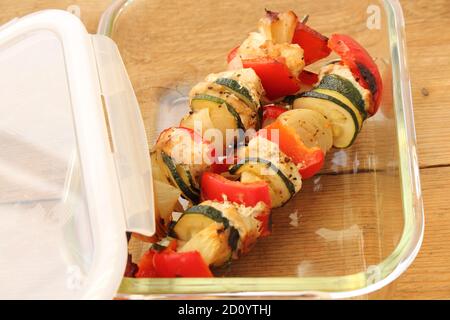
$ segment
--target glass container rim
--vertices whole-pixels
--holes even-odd
[[[420,182],[420,173],[418,161],[410,78],[406,59],[405,24],[402,8],[398,0],[382,0],[388,19],[388,28],[392,65],[393,95],[399,150],[399,159],[404,225],[401,238],[397,246],[389,256],[371,269],[354,274],[332,277],[293,277],[277,278],[273,277],[259,278],[244,277],[232,278],[192,279],[140,279],[124,278],[118,294],[119,298],[136,299],[186,297],[206,298],[217,297],[284,297],[345,299],[369,294],[381,289],[391,283],[407,270],[417,255],[423,242],[425,222]],[[135,0],[115,0],[103,14],[98,27],[98,33],[112,38],[119,17]],[[176,289],[171,294],[163,289],[157,289],[169,286]],[[373,277],[374,271],[379,276]]]

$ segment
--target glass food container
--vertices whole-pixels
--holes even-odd
[[[187,1],[136,0],[132,1],[115,1],[102,17],[97,35],[89,35],[80,20],[67,12],[54,10],[44,11],[15,19],[0,28],[0,165],[0,298],[117,298],[134,299],[245,297],[343,298],[364,297],[373,292],[377,298],[388,292],[388,287],[413,261],[422,243],[424,222],[409,79],[405,53],[403,16],[398,1],[232,1],[214,2],[205,0]],[[154,206],[149,149],[161,130],[178,123],[187,110],[187,91],[209,73],[225,70],[227,52],[253,31],[265,8],[282,11],[292,8],[299,16],[310,14],[309,24],[324,34],[347,33],[361,42],[376,59],[382,73],[385,88],[380,112],[366,123],[355,144],[349,149],[330,152],[324,169],[315,178],[305,181],[302,191],[284,207],[273,213],[273,235],[259,241],[248,255],[217,271],[217,277],[208,279],[137,279],[123,278],[127,255],[126,231],[149,235],[154,233]]]
[[[226,70],[226,54],[254,30],[265,8],[276,11],[293,10],[300,16],[310,14],[308,24],[323,34],[342,33],[351,35],[364,45],[375,58],[382,74],[385,88],[380,111],[366,123],[355,144],[349,149],[334,151],[328,154],[325,168],[318,177],[305,181],[300,193],[283,208],[275,210],[273,214],[273,235],[259,241],[250,253],[219,272],[219,276],[212,279],[123,279],[118,295],[122,298],[217,297],[255,297],[342,298],[361,297],[377,291],[376,298],[387,292],[384,288],[404,272],[418,253],[423,238],[424,222],[408,69],[406,61],[404,21],[400,3],[394,0],[272,1],[219,1],[199,0],[185,1],[133,0],[116,2],[103,14],[98,33],[109,36],[117,43],[138,99],[145,125],[149,145],[153,144],[160,131],[168,127],[176,125],[188,109],[187,94],[190,88],[208,74]],[[310,69],[318,69],[323,61]]]

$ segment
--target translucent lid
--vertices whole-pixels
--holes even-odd
[[[129,230],[151,235],[154,231],[150,164],[143,126],[136,100],[116,47],[110,38],[88,35],[80,20],[66,12],[53,10],[40,12],[11,22],[0,28],[0,277],[0,298],[37,298],[41,299],[112,298],[121,280],[125,266],[127,254],[125,230]]]

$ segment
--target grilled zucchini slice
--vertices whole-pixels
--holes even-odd
[[[241,182],[246,183],[256,181],[256,176],[269,183],[273,207],[280,207],[289,201],[300,189],[284,174],[282,170],[278,168],[269,161],[259,158],[247,158],[240,163],[234,166],[229,169],[230,174],[237,175],[245,174],[241,178]],[[292,161],[290,165],[295,167]],[[300,179],[300,177],[294,177],[294,179]],[[251,181],[246,181],[248,177]]]
[[[252,68],[248,68],[246,69],[241,69],[223,72],[221,73],[208,75],[205,81],[211,83],[218,84],[224,89],[228,90],[233,93],[255,111],[260,107],[260,100],[264,92],[264,90],[260,79]]]
[[[320,113],[331,121],[333,133],[333,145],[337,148],[347,148],[351,146],[355,140],[360,128],[360,124],[357,115],[355,114],[355,110],[341,101],[329,95],[313,91],[302,93],[299,98],[294,101],[294,109],[308,109],[316,111]]]
[[[242,182],[247,182],[248,175],[241,176],[243,172],[249,172],[267,182],[270,188],[272,204],[273,207],[280,207],[290,200],[292,196],[300,190],[302,185],[301,177],[299,173],[298,168],[290,158],[281,152],[277,144],[261,136],[257,136],[249,141],[248,146],[239,150],[238,155],[240,160],[238,164],[230,168],[230,174],[239,175]]]
[[[219,129],[226,137],[226,129],[241,129],[245,131],[246,129],[243,123],[239,114],[234,107],[222,99],[211,95],[197,95],[192,98],[191,103],[191,107],[194,112],[203,109],[208,109],[209,111],[211,120],[215,127],[215,128]]]
[[[317,87],[317,89],[326,89],[335,91],[339,93],[348,99],[353,105],[357,107],[362,116],[364,120],[368,117],[367,112],[368,106],[366,106],[361,94],[357,88],[352,84],[352,82],[338,75],[334,74],[330,74],[324,76]]]
[[[221,211],[211,206],[199,205],[190,208],[182,215],[172,228],[171,232],[171,236],[183,241],[188,241],[196,234],[211,224],[216,223],[222,223],[225,229],[229,228],[230,225],[228,220],[223,215]]]
[[[234,92],[227,88],[214,82],[201,82],[193,87],[189,95],[191,103],[191,107],[194,111],[196,109],[192,105],[193,99],[198,96],[210,96],[221,100],[230,106],[226,108],[231,110],[230,107],[240,116],[235,120],[242,122],[240,127],[237,122],[233,128],[245,129],[254,128],[257,122],[257,114],[253,106],[249,105],[239,98]],[[219,118],[219,123],[213,122],[216,125],[220,125],[223,120]],[[213,114],[211,112],[211,119],[213,118]]]
[[[239,216],[233,215],[235,207],[227,208],[220,203],[212,202],[207,201],[203,204],[189,208],[179,219],[173,226],[170,232],[171,236],[183,241],[189,241],[194,236],[210,225],[215,223],[223,225],[224,229],[229,231],[229,245],[233,251],[237,250],[239,238],[239,233],[233,224],[239,224]],[[218,208],[211,206],[215,204]],[[231,213],[227,212],[231,209]]]
[[[361,131],[363,123],[364,120],[362,115],[359,111],[350,100],[338,92],[333,90],[317,88],[313,90],[318,93],[324,94],[332,97],[340,101],[344,104],[352,109],[357,119],[359,126],[359,131]]]
[[[239,98],[244,102],[250,107],[252,107],[255,111],[259,106],[259,104],[253,100],[249,90],[245,87],[240,84],[235,80],[227,78],[220,78],[215,81],[215,83],[223,86],[230,90]]]
[[[172,183],[172,184],[177,186],[180,190],[185,198],[189,200],[193,203],[197,203],[199,201],[200,195],[195,186],[191,185],[189,178],[190,173],[185,172],[185,166],[181,165],[177,165],[170,156],[165,153],[166,152],[161,151],[156,153],[160,155],[163,162],[167,170],[168,176]]]

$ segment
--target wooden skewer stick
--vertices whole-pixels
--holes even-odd
[[[309,18],[309,14],[308,14],[304,15],[304,16],[301,21],[302,24],[306,24],[308,22]]]

